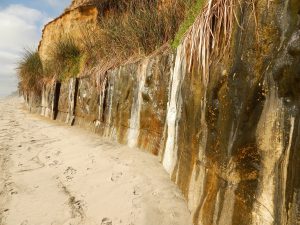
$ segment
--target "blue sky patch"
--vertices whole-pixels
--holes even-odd
[[[0,69],[0,97],[4,97],[17,89],[16,66],[25,48],[35,50],[41,37],[41,32],[44,25],[61,14],[66,7],[70,5],[71,0],[0,0]]]

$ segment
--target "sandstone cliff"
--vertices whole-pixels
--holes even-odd
[[[92,5],[78,5],[77,7],[73,7],[65,12],[59,17],[55,19],[46,25],[43,30],[42,34],[42,38],[39,45],[39,53],[42,59],[45,60],[49,59],[53,46],[56,43],[61,39],[67,36],[72,36],[79,44],[82,40],[83,32],[87,29],[93,31],[96,27],[98,12],[97,8]]]
[[[72,2],[69,8],[67,9],[73,9],[78,7],[81,6],[92,4],[92,3],[96,1],[94,0],[72,0]]]
[[[201,15],[174,54],[171,49],[164,49],[144,59],[107,71],[104,79],[96,74],[92,77],[72,79],[68,82],[45,86],[42,98],[35,101],[42,114],[91,129],[103,136],[107,136],[134,147],[140,147],[160,156],[163,165],[185,196],[193,216],[195,225],[226,224],[246,225],[253,224],[300,224],[300,164],[299,119],[300,29],[300,4],[298,0],[280,1],[263,0],[250,2],[243,0],[230,5],[226,9],[234,9],[234,25],[228,30],[221,30],[226,36],[231,35],[229,42],[219,39],[220,50],[225,51],[221,54],[208,51],[211,42],[205,44],[201,34],[207,24],[201,24]],[[54,39],[50,34],[57,32],[58,24],[69,24],[67,30],[72,31],[73,19],[63,23],[64,18],[77,18],[69,11],[45,30],[39,51],[44,55],[48,54],[45,46]],[[93,8],[88,8],[89,15],[97,15]],[[209,60],[202,57],[210,53]],[[220,17],[213,17],[217,24]],[[213,38],[208,31],[209,41]],[[215,8],[209,8],[213,13]]]

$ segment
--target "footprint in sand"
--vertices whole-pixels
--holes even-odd
[[[91,154],[88,155],[88,156],[91,161],[92,164],[96,163],[95,162],[95,156]]]
[[[140,187],[136,186],[135,185],[133,192],[134,195],[140,195],[141,192]]]
[[[101,225],[112,225],[112,221],[108,218],[103,218],[101,222]]]
[[[13,189],[11,191],[10,189],[10,194],[13,195],[15,195],[19,193]]]
[[[77,171],[77,170],[71,167],[69,167],[64,171],[64,175],[66,175],[66,179],[68,180],[72,180],[74,176],[72,175],[75,175]]]
[[[110,158],[114,161],[118,161],[120,159],[117,157],[113,156]]]
[[[117,172],[119,173],[113,173],[111,177],[111,181],[116,182],[117,181],[122,177],[123,173],[121,172]]]
[[[1,213],[0,211],[0,215],[5,214],[3,213],[8,213],[9,211],[9,209],[4,209]]]
[[[26,221],[24,221],[19,225],[28,225],[28,220],[24,220]]]
[[[58,165],[59,163],[59,161],[55,160],[48,165],[51,167],[53,167]]]
[[[58,156],[61,154],[61,151],[58,151],[53,155]]]

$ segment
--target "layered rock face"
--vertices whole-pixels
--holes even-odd
[[[173,180],[181,189],[187,200],[195,225],[226,224],[246,225],[253,224],[275,225],[280,224],[300,224],[300,127],[299,119],[300,101],[300,4],[299,0],[275,1],[262,0],[255,2],[241,1],[235,5],[235,19],[239,21],[234,27],[230,46],[220,60],[212,60],[208,73],[202,73],[199,48],[192,46],[190,42],[200,45],[200,32],[190,32],[174,54],[168,49],[163,49],[154,55],[90,77],[73,79],[62,84],[56,83],[44,88],[42,101],[44,115],[57,115],[57,118],[68,123],[86,127],[104,136],[110,137],[122,143],[141,148],[159,156],[163,165]],[[44,34],[43,41],[52,39]],[[31,106],[31,96],[27,98]]]

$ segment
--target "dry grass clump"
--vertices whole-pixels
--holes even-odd
[[[29,92],[40,93],[41,89],[42,89],[43,77],[43,68],[41,60],[39,55],[37,51],[35,51],[25,50],[23,57],[18,64],[17,70],[19,81],[19,88],[21,92]]]
[[[217,60],[221,58],[225,53],[229,46],[231,42],[231,36],[233,32],[233,25],[235,21],[236,16],[234,11],[236,4],[236,0],[207,0],[207,4],[203,7],[202,12],[197,18],[195,22],[186,35],[185,42],[184,41],[185,46],[191,49],[189,52],[191,53],[190,57],[190,61],[188,66],[189,70],[193,64],[197,64],[203,72],[203,80],[206,85],[208,83],[209,75],[209,68],[213,60]]]
[[[50,53],[51,59],[44,63],[45,67],[44,73],[54,77],[59,80],[62,81],[71,77],[75,77],[80,71],[80,63],[83,56],[83,52],[72,37],[66,36],[57,42],[53,44],[52,52]]]
[[[34,51],[26,50],[21,61],[18,64],[17,73],[18,71],[19,85],[19,90],[26,93],[33,92],[37,94],[41,92],[43,85],[49,81],[54,79],[62,81],[75,76],[80,72],[81,62],[84,58],[82,52],[73,39],[69,37],[64,37],[66,38],[61,39],[56,43],[54,43],[51,53],[51,59],[43,63],[38,52]]]
[[[191,49],[191,57],[190,68],[193,60],[197,59],[197,63],[207,76],[210,60],[215,56],[221,57],[224,53],[230,43],[235,17],[234,10],[237,0],[172,0],[168,1],[156,0],[95,0],[90,3],[97,5],[100,12],[99,17],[99,31],[95,32],[90,32],[83,29],[83,42],[90,62],[94,60],[98,63],[101,61],[121,61],[132,56],[149,54],[164,44],[172,42],[173,48],[177,48],[184,38],[189,39],[187,44]]]
[[[196,0],[171,0],[170,3],[164,3],[160,0],[113,0],[109,1],[95,1],[100,11],[98,23],[99,31],[93,32],[83,29],[83,43],[85,43],[87,53],[92,56],[88,58],[108,61],[106,60],[117,59],[117,61],[121,61],[131,56],[142,55],[146,55],[152,52],[164,44],[173,40],[177,31],[179,26],[186,16],[186,12]]]

